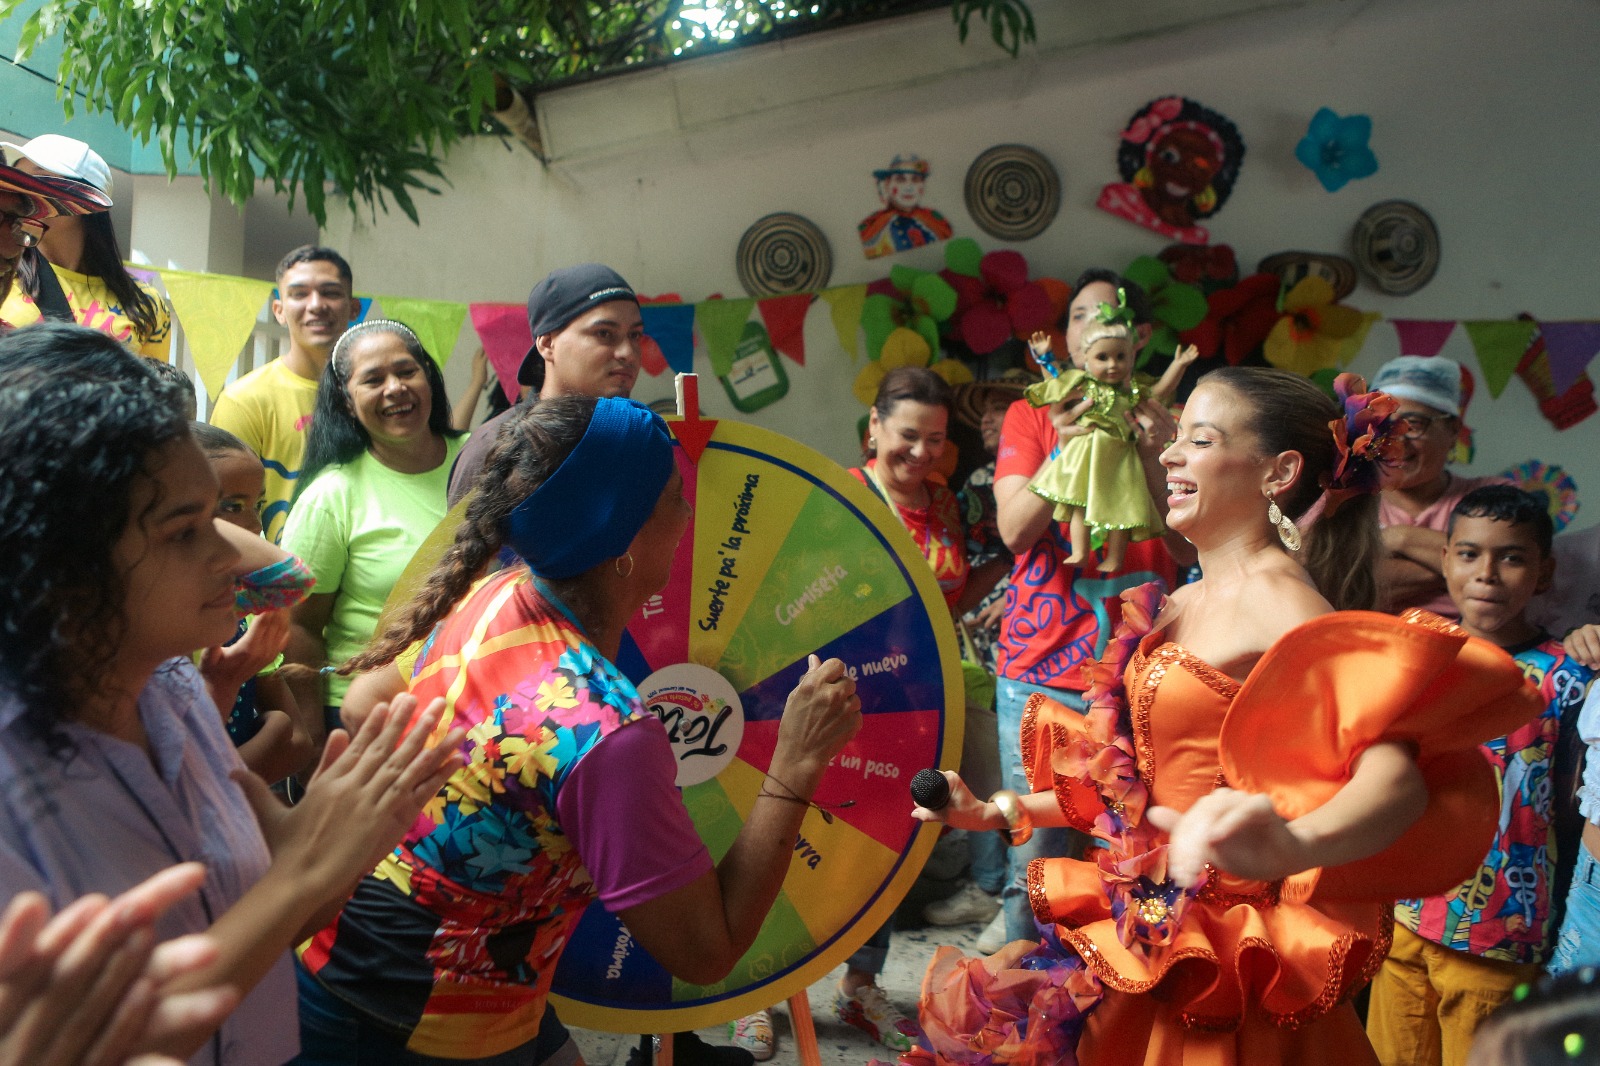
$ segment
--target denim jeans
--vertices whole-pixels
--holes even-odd
[[[406,1039],[353,1008],[332,993],[297,963],[301,1051],[289,1066],[569,1066],[579,1060],[580,1054],[571,1036],[547,1004],[538,1035],[532,1040],[505,1053],[476,1059],[447,1059],[419,1054],[405,1049]]]
[[[1552,975],[1568,972],[1584,966],[1600,965],[1600,861],[1585,847],[1580,846],[1566,904],[1566,910],[1558,935],[1555,949],[1546,971]]]
[[[1028,864],[1035,858],[1075,856],[1082,853],[1088,837],[1074,830],[1053,828],[1035,831],[1028,843],[1008,849],[1008,881],[1001,895],[1008,941],[1020,939],[1037,940],[1038,933],[1028,895],[1026,881]],[[1079,712],[1087,709],[1082,694],[1076,691],[1039,686],[1000,677],[997,688],[997,707],[1000,759],[1006,787],[1025,795],[1029,788],[1020,750],[1020,730],[1024,708],[1030,695],[1041,693]]]

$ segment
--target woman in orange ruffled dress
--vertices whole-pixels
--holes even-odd
[[[1290,372],[1241,367],[1216,370],[1196,387],[1162,461],[1168,472],[1169,524],[1197,546],[1204,577],[1162,601],[1151,586],[1126,593],[1122,627],[1091,676],[1090,711],[1082,716],[1037,695],[1024,717],[1022,745],[1034,794],[980,802],[953,774],[950,806],[915,814],[970,829],[997,828],[1020,841],[1032,825],[1072,825],[1099,838],[1090,860],[1040,859],[1029,868],[1029,889],[1043,936],[980,961],[941,948],[923,985],[923,1025],[932,1046],[902,1060],[965,1066],[1083,1064],[1356,1064],[1377,1062],[1348,1001],[1380,965],[1390,941],[1389,901],[1455,885],[1482,861],[1495,824],[1498,789],[1476,746],[1538,715],[1539,702],[1507,655],[1437,617],[1416,611],[1400,618],[1373,613],[1377,471],[1391,447],[1386,424],[1395,403],[1346,374],[1336,383],[1342,406]]]

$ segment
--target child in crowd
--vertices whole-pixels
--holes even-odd
[[[1165,529],[1145,479],[1132,412],[1147,396],[1170,406],[1185,369],[1198,357],[1193,345],[1179,350],[1159,382],[1133,372],[1138,342],[1131,312],[1120,289],[1118,306],[1101,303],[1096,321],[1083,335],[1083,367],[1064,370],[1057,367],[1046,333],[1035,333],[1028,342],[1036,360],[1047,373],[1045,380],[1028,387],[1024,395],[1033,406],[1042,407],[1068,399],[1092,401],[1078,420],[1091,431],[1064,440],[1059,456],[1042,470],[1028,488],[1056,505],[1054,519],[1068,522],[1071,551],[1065,562],[1077,565],[1089,555],[1091,534],[1105,541],[1105,554],[1097,569],[1106,574],[1120,568],[1129,541],[1152,539]]]
[[[246,766],[269,783],[278,782],[301,770],[314,753],[308,736],[299,724],[293,694],[278,672],[282,662],[282,647],[288,636],[287,614],[280,608],[240,619],[235,636],[225,647],[235,647],[253,625],[263,630],[257,636],[271,654],[269,662],[241,685],[224,718],[228,734]],[[262,533],[261,513],[265,502],[265,470],[256,453],[231,433],[203,423],[191,422],[191,431],[220,483],[216,517],[259,538]],[[309,574],[290,556],[246,577],[245,585],[276,570],[293,585],[296,572],[301,585],[309,589]]]
[[[1443,577],[1466,632],[1504,648],[1539,689],[1547,710],[1534,721],[1482,747],[1500,782],[1502,798],[1499,826],[1481,870],[1457,889],[1444,895],[1398,902],[1394,946],[1373,983],[1367,1030],[1384,1066],[1427,1066],[1465,1063],[1477,1026],[1521,985],[1534,979],[1549,950],[1554,859],[1552,757],[1561,727],[1571,728],[1594,680],[1594,672],[1570,660],[1560,642],[1526,619],[1528,600],[1551,585],[1554,569],[1551,519],[1542,500],[1513,486],[1495,485],[1474,489],[1457,504],[1450,517],[1443,557]]]

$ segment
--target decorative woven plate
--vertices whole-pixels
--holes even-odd
[[[792,213],[773,213],[761,218],[745,231],[738,245],[736,269],[741,283],[751,296],[768,296],[817,291],[827,285],[832,266],[830,247],[822,231],[808,219]]]
[[[1416,204],[1392,199],[1373,205],[1358,219],[1352,234],[1353,255],[1368,278],[1380,291],[1397,295],[1406,295],[1417,291],[1430,281],[1438,268],[1440,256],[1440,239],[1438,229],[1429,215]]]
[[[1008,144],[989,148],[974,160],[965,178],[965,200],[968,213],[979,227],[992,236],[1006,240],[1024,240],[1040,234],[1051,224],[1059,209],[1061,193],[1059,177],[1050,162],[1036,150],[1022,145]]]

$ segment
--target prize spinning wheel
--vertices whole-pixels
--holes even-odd
[[[881,500],[830,460],[780,435],[744,423],[673,420],[676,456],[695,515],[676,553],[668,586],[631,621],[616,663],[663,722],[674,742],[684,800],[715,861],[727,851],[753,806],[772,755],[787,695],[804,672],[809,652],[842,659],[855,674],[866,723],[823,778],[815,799],[830,809],[806,813],[783,888],[755,943],[723,982],[701,987],[676,980],[631,939],[624,927],[597,902],[587,909],[561,959],[552,994],[563,1021],[592,1029],[639,1033],[681,1031],[718,1024],[787,999],[841,963],[885,921],[913,882],[935,841],[938,829],[910,819],[909,778],[920,768],[958,764],[964,702],[954,633],[941,594],[922,556]],[[628,803],[626,782],[618,782],[618,802]]]

